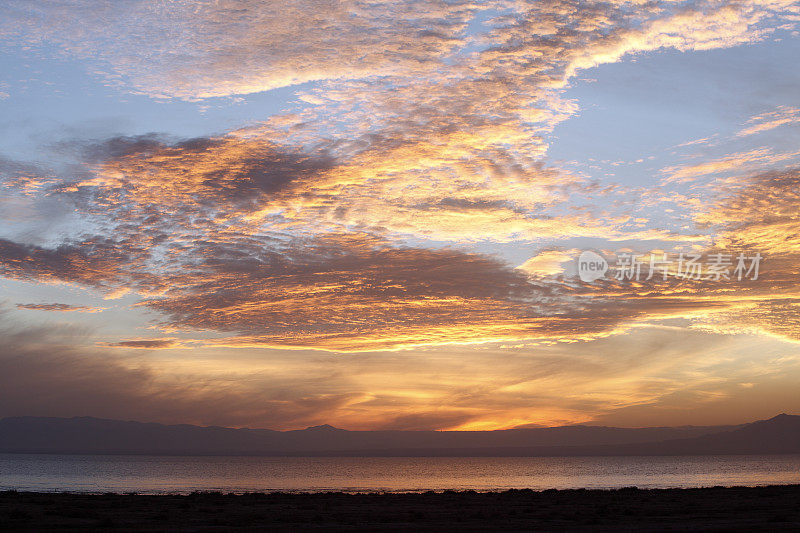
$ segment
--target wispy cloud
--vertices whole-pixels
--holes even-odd
[[[127,348],[148,349],[156,349],[173,348],[181,344],[175,339],[134,339],[132,340],[125,340],[107,344],[107,346]]]
[[[15,305],[19,309],[43,311],[70,312],[95,313],[102,312],[104,308],[81,306],[77,306],[69,304],[59,303],[45,303],[35,304],[36,303],[23,304],[19,303]]]
[[[781,126],[800,123],[800,110],[795,108],[783,106],[775,111],[755,116],[748,120],[747,125],[735,135],[742,137],[756,134],[775,129]]]
[[[739,176],[743,170],[762,170],[774,165],[797,158],[800,152],[777,153],[769,148],[763,147],[744,152],[731,154],[721,158],[709,160],[696,164],[663,168],[662,172],[669,175],[663,183],[686,183],[700,177],[711,175],[721,175],[722,177]]]

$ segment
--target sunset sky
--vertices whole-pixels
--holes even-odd
[[[293,429],[325,423],[348,429],[488,429],[580,423],[631,426],[738,423],[800,410],[800,5],[788,0],[698,1],[461,0],[325,1],[4,0],[0,5],[0,415],[88,416],[158,422]],[[715,253],[732,257],[729,279],[682,276],[677,257],[698,254],[705,269]],[[579,279],[576,258],[584,249],[599,253],[613,265],[607,276],[591,283]],[[643,257],[641,279],[615,279],[627,253]],[[758,275],[735,276],[738,255],[762,258]],[[676,263],[650,277],[649,259],[665,255]]]

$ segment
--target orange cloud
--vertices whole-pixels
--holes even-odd
[[[743,168],[760,169],[796,158],[800,152],[776,153],[768,148],[760,148],[738,153],[721,158],[693,165],[665,168],[661,171],[669,175],[663,183],[686,183],[702,176],[728,173],[738,175]]]
[[[800,109],[785,106],[781,106],[776,111],[752,117],[747,123],[748,125],[737,133],[736,136],[743,137],[761,133],[786,125],[800,123]]]

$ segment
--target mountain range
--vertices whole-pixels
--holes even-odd
[[[773,454],[800,453],[800,416],[781,414],[770,419],[734,426],[698,426],[627,428],[582,425],[483,431],[349,431],[326,425],[291,431],[158,424],[93,418],[11,417],[0,420],[0,453],[200,455],[311,456],[558,456],[659,455]]]

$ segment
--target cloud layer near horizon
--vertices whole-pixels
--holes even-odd
[[[779,344],[748,336],[719,337],[708,333],[664,326],[637,328],[623,340],[607,338],[584,343],[579,351],[572,345],[550,345],[539,349],[463,350],[436,349],[418,352],[363,353],[346,356],[326,353],[306,354],[239,351],[237,355],[205,349],[195,351],[190,358],[152,358],[141,354],[121,353],[91,346],[92,334],[66,325],[24,327],[2,314],[0,324],[4,344],[0,352],[0,416],[89,416],[177,423],[295,429],[326,423],[349,429],[496,429],[538,424],[565,424],[595,420],[628,426],[679,425],[712,425],[767,418],[791,404],[800,367],[796,359],[786,359]]]

